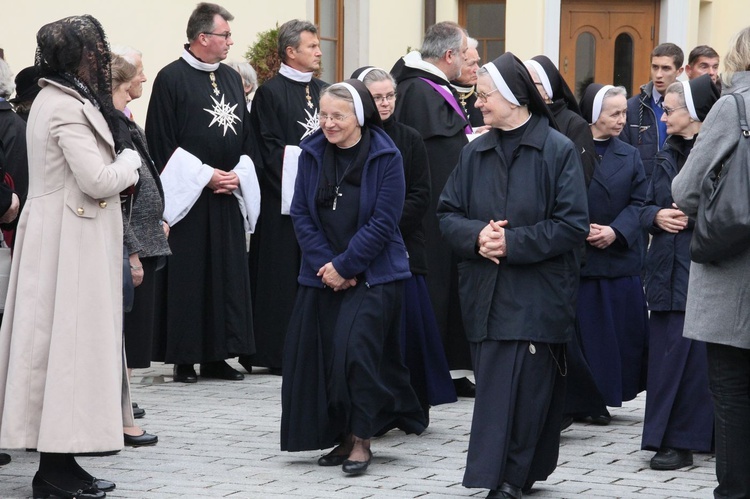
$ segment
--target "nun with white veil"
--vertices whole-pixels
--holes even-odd
[[[579,268],[579,250],[589,232],[585,182],[579,154],[572,142],[555,129],[556,125],[522,62],[509,52],[479,69],[476,104],[490,130],[466,146],[440,197],[437,211],[443,236],[462,261],[458,264],[460,301],[466,331],[471,347],[477,390],[463,486],[490,489],[489,498],[518,498],[538,480],[545,480],[557,465],[566,369],[565,345],[573,335]]]

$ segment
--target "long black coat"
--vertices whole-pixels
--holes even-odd
[[[589,126],[585,119],[578,114],[568,108],[566,102],[561,99],[548,105],[558,126],[559,131],[574,143],[580,155],[585,179],[587,187],[590,183],[597,163],[597,157],[593,137]]]
[[[401,153],[403,159],[404,173],[406,185],[406,197],[399,225],[409,256],[410,271],[414,274],[427,274],[427,267],[423,218],[429,207],[431,197],[430,186],[430,175],[426,149],[423,141],[417,130],[396,121],[392,116],[384,122],[384,130],[393,141]]]
[[[451,370],[472,369],[469,347],[464,335],[458,296],[455,259],[450,248],[442,238],[436,216],[437,198],[458,161],[461,150],[468,142],[465,130],[467,124],[464,115],[460,114],[433,88],[421,78],[447,87],[457,99],[457,94],[447,81],[427,71],[406,66],[401,58],[391,71],[398,84],[398,97],[393,115],[396,120],[417,130],[423,138],[427,152],[429,164],[431,199],[423,221],[425,234],[428,289],[448,361]]]
[[[579,274],[578,249],[588,233],[588,215],[585,184],[579,154],[570,140],[551,128],[546,118],[533,115],[509,166],[505,161],[497,130],[490,131],[463,149],[458,165],[448,181],[439,199],[438,216],[444,237],[462,261],[459,265],[460,297],[467,337],[473,342],[487,340],[529,340],[553,343],[567,342],[572,336]],[[491,219],[510,221],[506,228],[507,256],[497,265],[477,254],[476,243],[479,234]],[[491,322],[502,323],[502,327],[492,327]]]
[[[680,137],[670,136],[665,143],[664,149],[657,154],[656,163],[649,185],[644,205],[640,211],[640,220],[642,227],[650,232],[653,236],[646,258],[645,269],[645,283],[647,303],[651,311],[685,311],[690,265],[690,255],[689,250],[694,222],[689,221],[687,228],[675,234],[664,231],[653,223],[659,210],[672,207],[673,200],[671,190],[671,183],[684,164],[693,142],[686,142]]]

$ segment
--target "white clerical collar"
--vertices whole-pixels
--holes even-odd
[[[472,92],[474,90],[474,86],[463,86],[458,84],[452,83],[451,84],[451,85],[458,93],[463,94]]]
[[[403,57],[404,62],[407,67],[423,70],[424,71],[433,74],[446,81],[448,81],[447,76],[438,67],[433,64],[423,60],[420,52],[416,51],[412,51]]]
[[[219,62],[212,64],[205,63],[199,60],[192,54],[186,49],[184,49],[181,57],[192,67],[199,70],[203,71],[210,72],[217,70],[220,64]]]
[[[291,67],[282,62],[278,73],[294,81],[302,83],[309,83],[313,76],[313,72],[302,72]]]

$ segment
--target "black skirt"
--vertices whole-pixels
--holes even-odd
[[[152,356],[152,346],[156,322],[155,311],[157,264],[159,257],[148,257],[140,260],[143,267],[144,275],[143,282],[135,288],[133,306],[131,311],[124,314],[123,320],[124,342],[128,368],[149,368]]]
[[[370,287],[361,282],[347,291],[335,292],[328,288],[315,288],[300,286],[284,349],[282,395],[281,449],[287,451],[324,449],[334,446],[344,436],[350,433],[366,440],[385,428],[399,427],[408,433],[421,433],[426,425],[425,418],[409,380],[409,372],[402,362],[399,341],[403,282],[396,282]]]

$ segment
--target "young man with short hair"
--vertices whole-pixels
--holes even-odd
[[[649,180],[654,167],[656,154],[662,147],[666,138],[666,125],[660,120],[663,114],[662,105],[662,99],[667,87],[674,82],[683,70],[684,53],[678,46],[672,43],[664,43],[655,47],[651,54],[651,81],[640,87],[640,94],[632,96],[628,101],[626,126],[620,137],[625,142],[637,148],[641,157],[647,178]]]

